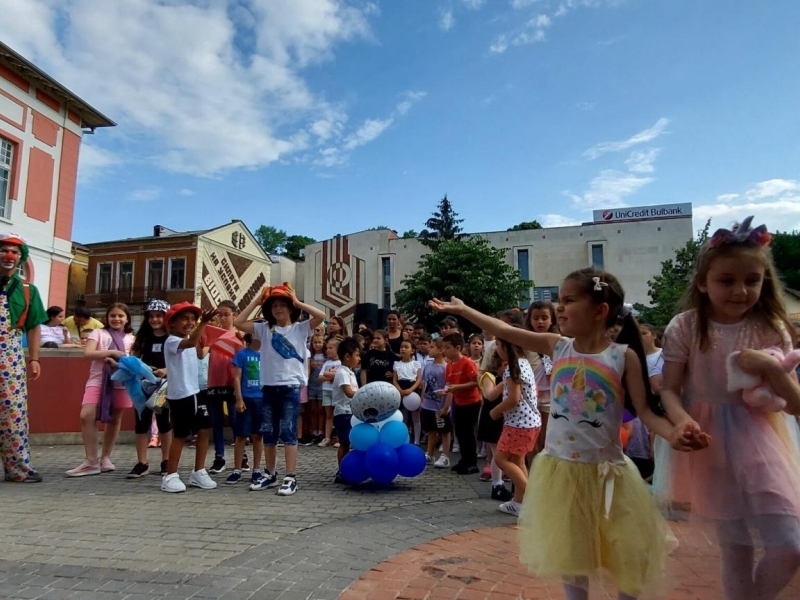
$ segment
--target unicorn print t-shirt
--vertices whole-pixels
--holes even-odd
[[[627,346],[613,343],[600,354],[583,354],[575,351],[572,339],[562,338],[555,346],[553,358],[553,368],[551,376],[551,413],[546,436],[545,453],[555,457],[578,462],[597,463],[611,462],[620,465],[625,463],[620,438],[624,399],[622,382]]]
[[[311,332],[310,321],[299,321],[285,327],[275,326],[271,327],[266,323],[254,323],[254,338],[261,340],[261,367],[260,378],[262,386],[307,385],[307,379],[308,375],[306,361],[308,352],[306,342]]]

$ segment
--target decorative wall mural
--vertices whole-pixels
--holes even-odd
[[[315,254],[315,271],[321,274],[321,286],[319,290],[315,290],[315,300],[326,308],[329,314],[335,314],[347,319],[353,315],[356,305],[365,301],[365,260],[350,254],[348,238],[342,236],[322,242],[322,249]]]
[[[216,306],[223,300],[231,300],[235,302],[240,310],[246,307],[267,283],[267,278],[264,272],[263,265],[257,261],[241,256],[204,244],[198,250],[202,263],[202,291],[201,306],[206,310]]]

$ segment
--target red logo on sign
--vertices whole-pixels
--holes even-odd
[[[610,221],[613,217],[613,213],[614,212],[606,210],[608,211],[603,211],[602,216],[603,220]]]

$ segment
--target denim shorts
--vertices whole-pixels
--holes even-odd
[[[261,431],[263,419],[262,398],[243,398],[246,408],[244,412],[236,414],[232,429],[235,437],[248,437],[252,435],[261,435]]]
[[[265,446],[276,446],[279,439],[286,445],[297,445],[297,421],[299,416],[300,398],[300,385],[283,385],[281,386],[263,386],[263,421],[261,425],[261,432]]]

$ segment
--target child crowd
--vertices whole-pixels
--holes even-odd
[[[662,333],[637,321],[618,280],[611,273],[589,268],[568,274],[560,287],[558,305],[535,301],[525,313],[510,309],[491,318],[455,299],[431,299],[430,308],[462,318],[446,317],[435,334],[390,312],[384,330],[362,322],[353,336],[336,316],[323,331],[324,313],[298,301],[289,285],[272,287],[239,313],[231,302],[204,313],[193,305],[149,306],[147,326],[133,339],[127,307],[117,304],[108,308],[105,328],[91,333],[85,351],[93,362],[81,412],[87,459],[68,475],[89,475],[115,469],[110,459],[122,411],[131,405],[124,391],[107,385],[107,376],[117,360],[132,352],[168,380],[168,409],[137,415],[137,450],[143,448],[131,477],[147,473],[146,447],[153,416],[161,435],[163,491],[185,491],[177,471],[184,444],[196,434],[196,459],[188,484],[205,489],[217,486],[204,467],[212,429],[215,447],[214,473],[225,469],[222,417],[226,409],[236,435],[232,484],[251,468],[251,490],[279,486],[278,495],[296,492],[297,444],[337,445],[339,463],[349,450],[350,404],[359,387],[374,381],[392,382],[401,394],[404,416],[416,444],[425,443],[427,463],[465,475],[480,473],[505,513],[519,516],[520,557],[536,574],[561,576],[567,600],[587,600],[589,579],[602,571],[611,575],[623,600],[659,590],[672,534],[657,507],[680,505],[713,526],[721,549],[721,575],[728,599],[774,599],[800,569],[800,456],[795,415],[800,414],[800,388],[795,371],[786,369],[776,354],[787,353],[798,340],[779,297],[781,286],[770,255],[770,233],[747,220],[731,229],[719,229],[703,247],[679,313]],[[783,412],[761,410],[744,402],[741,390],[730,390],[727,373],[732,364],[757,379],[785,402]],[[97,404],[110,402],[101,456],[97,456]],[[279,485],[275,468],[277,444],[284,444],[286,473]],[[461,327],[469,323],[482,332],[465,338]],[[252,439],[253,463],[247,467],[246,439]],[[262,321],[249,320],[260,306]]]

